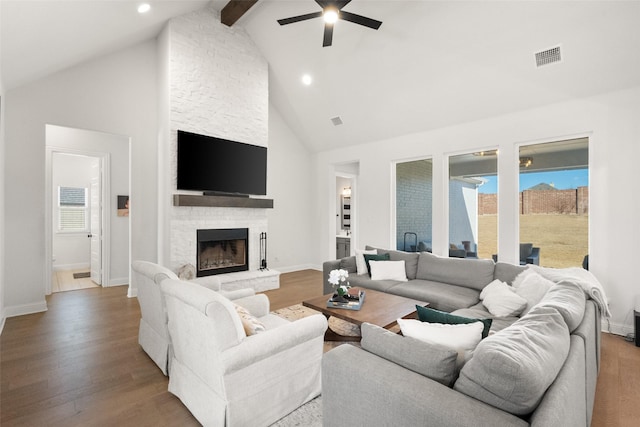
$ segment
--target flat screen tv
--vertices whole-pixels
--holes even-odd
[[[267,148],[239,142],[177,130],[177,190],[187,190],[202,191],[206,194],[251,195],[266,195],[267,163]]]

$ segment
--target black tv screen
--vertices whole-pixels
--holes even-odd
[[[267,148],[189,132],[178,130],[177,139],[177,190],[187,190],[202,191],[206,193],[215,193],[249,195],[266,195]]]

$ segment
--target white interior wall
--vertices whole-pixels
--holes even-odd
[[[459,125],[317,154],[316,173],[321,178],[333,174],[333,165],[347,159],[356,159],[360,162],[359,189],[359,209],[362,214],[359,229],[361,243],[383,247],[392,247],[394,234],[391,228],[391,162],[400,159],[432,156],[434,162],[433,227],[434,253],[446,255],[448,246],[447,155],[454,153],[473,151],[479,148],[496,146],[501,153],[498,159],[499,187],[499,238],[500,258],[508,262],[518,262],[518,145],[523,144],[553,141],[576,136],[590,136],[590,218],[589,235],[590,269],[602,282],[607,292],[613,317],[611,321],[611,330],[626,334],[632,330],[632,297],[639,293],[637,285],[634,251],[619,251],[620,245],[639,242],[640,232],[636,217],[640,207],[640,198],[625,185],[635,177],[635,159],[639,156],[640,114],[640,87],[621,91]],[[318,263],[331,258],[334,245],[329,238],[334,228],[333,207],[326,208],[321,203],[332,199],[333,187],[327,178],[318,180],[316,194],[323,211],[319,237],[322,253]]]
[[[4,133],[5,123],[4,89],[2,79],[0,75],[0,333],[2,332],[5,320],[5,300],[4,296],[5,292],[5,269],[4,265],[5,255],[5,235],[4,231],[5,227],[4,191],[5,185],[5,140]]]
[[[270,105],[269,114],[269,135],[267,192],[274,200],[274,208],[267,211],[268,227],[268,241],[267,254],[268,266],[282,272],[294,271],[313,267],[312,261],[319,255],[314,218],[318,211],[312,206],[315,199],[313,192],[314,182],[312,155],[305,146],[301,144],[283,120],[279,112]]]
[[[90,242],[87,229],[80,232],[59,232],[56,227],[59,222],[58,191],[59,187],[87,188],[87,203],[91,198],[91,180],[93,173],[93,165],[98,162],[99,158],[57,153],[53,153],[52,160],[52,186],[51,190],[52,210],[52,259],[53,270],[65,270],[86,268],[90,267]],[[90,209],[86,213],[90,218]]]
[[[132,208],[130,217],[132,240],[131,256],[135,259],[155,260],[157,251],[157,199],[156,184],[157,154],[156,47],[155,41],[150,41],[117,52],[52,75],[27,85],[8,91],[5,95],[5,180],[13,184],[5,189],[5,246],[10,249],[5,252],[5,284],[5,301],[6,315],[10,316],[46,310],[45,294],[44,225],[45,175],[45,125],[52,124],[129,136],[131,141],[131,192]]]

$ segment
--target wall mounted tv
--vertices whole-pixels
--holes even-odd
[[[187,190],[202,191],[206,194],[249,195],[266,195],[267,165],[267,148],[239,142],[177,130],[177,190]]]

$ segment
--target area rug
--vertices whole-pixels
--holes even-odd
[[[295,305],[274,311],[273,313],[288,320],[293,321],[315,314],[319,314],[319,312],[304,306],[300,303]],[[328,322],[331,329],[338,334],[346,336],[360,336],[360,326],[332,317],[330,317]]]
[[[314,399],[308,402],[270,426],[271,427],[293,427],[297,426],[304,427],[322,427],[322,400],[320,395]]]

